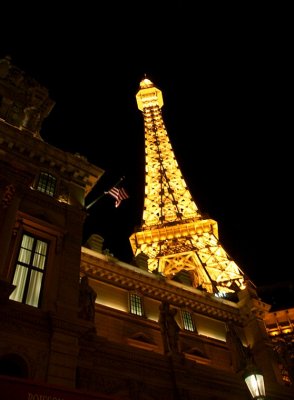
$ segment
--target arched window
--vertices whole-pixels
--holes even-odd
[[[29,374],[28,373],[28,368],[27,364],[24,359],[20,356],[16,354],[6,354],[0,357],[0,375],[11,376],[23,378],[28,378]]]

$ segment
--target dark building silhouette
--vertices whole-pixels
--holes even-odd
[[[103,249],[103,238],[93,234],[83,245],[83,229],[86,216],[85,198],[105,172],[81,155],[68,153],[43,141],[41,134],[42,123],[54,106],[47,89],[12,64],[8,57],[0,61],[0,375],[0,399],[33,399],[86,400],[91,399],[172,400],[247,400],[251,398],[243,378],[244,369],[252,362],[263,372],[267,397],[273,400],[288,400],[294,397],[293,344],[294,307],[271,312],[271,305],[260,298],[258,290],[227,254],[218,237],[217,222],[203,217],[191,196],[175,160],[161,114],[162,94],[147,77],[142,80],[137,96],[138,105],[143,114],[146,143],[146,167],[145,197],[142,226],[130,238],[134,256],[132,264],[123,263]]]

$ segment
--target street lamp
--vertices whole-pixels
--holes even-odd
[[[246,368],[244,375],[244,379],[253,399],[256,400],[264,400],[266,399],[265,395],[265,391],[264,380],[263,376],[256,366],[252,365]]]

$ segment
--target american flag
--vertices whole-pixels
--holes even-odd
[[[116,199],[115,204],[116,209],[120,204],[122,200],[130,198],[129,197],[129,196],[125,190],[125,189],[121,187],[122,188],[112,187],[107,193],[114,197]]]

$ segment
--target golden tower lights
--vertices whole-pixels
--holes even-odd
[[[203,218],[188,189],[177,162],[163,121],[161,109],[163,105],[162,93],[149,79],[145,78],[140,83],[140,88],[136,96],[138,107],[143,113],[145,134],[145,192],[142,224],[139,230],[130,236],[132,250],[135,256],[144,253],[148,258],[148,269],[151,273],[156,271],[169,279],[184,270],[189,273],[193,286],[219,295],[237,291],[245,288],[243,272],[228,255],[220,243],[218,236],[218,226],[216,221]]]

